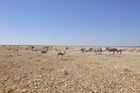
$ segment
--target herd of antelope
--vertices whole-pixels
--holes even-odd
[[[93,52],[98,55],[100,55],[104,53],[102,52],[106,52],[110,54],[123,54],[121,53],[125,50],[115,48],[111,48],[107,47],[105,48],[87,48],[89,49],[84,48],[80,48],[79,51],[79,52],[84,53],[89,52]],[[27,50],[38,51],[42,52],[40,53],[43,54],[47,53],[51,50],[55,50],[57,54],[57,58],[60,56],[65,56],[63,55],[67,54],[68,50],[73,49],[74,51],[74,48],[65,47],[63,50],[63,51],[59,49],[55,48],[54,48],[51,46],[44,46],[40,49],[39,49],[34,46],[27,46],[29,47],[25,48]],[[20,50],[16,48],[17,49],[13,48],[8,48],[10,47],[6,48],[9,50],[13,50],[13,52],[17,52]],[[4,45],[3,47],[5,47]]]
[[[98,49],[89,48],[87,51],[85,48],[81,48],[81,51],[82,53],[87,52],[92,52],[92,51],[96,53],[97,54],[102,54],[104,52],[102,51],[108,51],[110,54],[112,52],[114,55],[115,53],[119,54],[117,53],[122,54],[122,51],[124,50],[120,49],[112,48],[106,47],[106,49],[104,50],[102,48],[96,48]]]
[[[94,49],[93,48],[85,49],[87,48],[82,48],[79,50],[83,53],[88,52],[95,52],[97,54],[101,54],[104,52],[102,51],[108,51],[110,54],[112,51],[113,54],[117,54],[115,53],[119,54],[117,53],[122,54],[122,49],[119,49],[106,47],[106,49],[104,50],[102,48],[98,48]],[[54,49],[57,53],[58,56],[62,56],[66,54],[67,50],[71,49],[68,47],[66,47],[63,52],[60,50],[56,48]],[[41,51],[42,55],[44,53],[49,53],[47,52],[51,49],[49,48],[52,48],[52,45],[51,47],[47,46],[43,46],[41,50]],[[38,51],[36,48],[35,50],[35,46],[28,46],[29,50],[30,50],[30,49],[34,51]],[[16,50],[18,49],[13,49]],[[40,50],[39,50],[39,51],[40,51]]]

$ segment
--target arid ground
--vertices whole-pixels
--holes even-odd
[[[47,53],[41,53],[42,47],[44,46],[35,46],[35,48],[30,48],[27,46],[10,46],[0,46],[0,93],[140,93],[140,47],[116,47],[125,50],[120,54],[111,54],[107,51],[103,51],[103,53],[99,55],[93,52],[89,52],[81,53],[80,48],[82,47],[70,47],[67,51],[65,55],[57,57],[58,50],[61,50],[62,53],[65,48],[66,47],[54,46],[49,49]],[[91,48],[89,47],[85,47],[86,49]],[[93,49],[98,47],[92,47]]]

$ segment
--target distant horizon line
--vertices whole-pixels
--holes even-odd
[[[134,45],[121,45],[123,46],[119,45],[115,46],[116,45],[51,45],[47,44],[49,45],[45,44],[0,44],[0,46],[5,45],[9,46],[7,45],[12,46],[31,46],[29,45],[34,46],[71,46],[82,47],[86,46],[84,47],[108,47],[106,46],[115,47],[140,47],[140,45],[136,46],[138,45],[134,46],[136,45],[132,46]]]

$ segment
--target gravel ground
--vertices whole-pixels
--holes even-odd
[[[34,51],[30,49],[29,50],[27,46],[11,46],[13,47],[5,46],[0,46],[0,93],[140,93],[140,53],[138,52],[123,52],[123,54],[110,55],[107,53],[105,53],[101,55],[95,55],[97,54],[91,52],[87,53],[82,53],[79,51],[80,47],[75,48],[75,47],[68,51],[67,54],[62,57],[61,56],[57,58],[57,52],[52,49],[52,50],[48,51],[48,53],[41,54],[40,49],[41,48],[35,48],[39,50],[34,50]],[[18,48],[18,51],[13,50]]]

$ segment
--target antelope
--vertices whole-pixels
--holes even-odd
[[[106,49],[107,50],[110,52],[113,52],[114,55],[115,53],[116,52],[121,54],[122,53],[122,49],[119,50],[115,48],[110,49],[108,46]]]
[[[46,51],[42,50],[41,53],[48,53]]]
[[[118,49],[120,50],[117,50],[117,54],[118,53],[122,54],[122,49]]]
[[[47,48],[45,48],[41,50],[41,53],[47,53],[49,49]]]
[[[66,51],[63,52],[65,53],[59,52],[57,54],[57,58],[60,56],[64,56],[66,53]]]
[[[70,47],[66,47],[65,50],[68,50],[69,48]]]
[[[56,55],[60,56],[64,56],[64,53],[59,53]]]
[[[82,53],[85,52],[85,48],[82,48],[80,49]]]
[[[64,49],[65,55],[66,53],[69,48],[70,47],[67,47]]]
[[[35,47],[33,46],[29,47],[33,50]]]
[[[89,49],[85,51],[87,52],[92,52],[93,50],[93,48],[89,48]]]
[[[98,48],[100,49],[94,50],[96,53],[97,54],[102,54],[103,51],[102,48]]]

